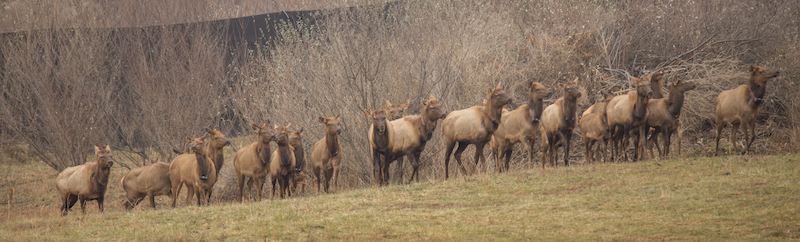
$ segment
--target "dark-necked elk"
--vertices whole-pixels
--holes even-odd
[[[391,147],[390,162],[403,156],[407,156],[412,166],[412,173],[407,182],[409,183],[415,178],[419,182],[419,176],[418,171],[420,163],[420,156],[425,147],[428,140],[430,140],[436,127],[438,119],[444,118],[447,114],[441,110],[440,104],[432,94],[427,100],[421,100],[422,112],[418,115],[407,116],[390,122],[394,130],[394,136]],[[398,163],[398,168],[401,172],[399,178],[402,183],[402,163]]]
[[[547,138],[546,143],[543,139],[542,168],[545,168],[546,159],[549,158],[552,167],[557,167],[556,159],[559,143],[564,147],[564,162],[565,166],[569,166],[569,153],[572,134],[577,122],[577,100],[581,95],[578,89],[577,77],[575,80],[564,85],[559,84],[559,88],[562,88],[564,92],[563,96],[547,107],[543,112],[541,120],[542,137]]]
[[[275,192],[277,183],[280,182],[280,189],[279,193],[282,199],[286,195],[291,196],[291,190],[289,189],[294,181],[294,177],[296,169],[296,159],[293,147],[289,144],[289,140],[288,136],[290,131],[289,128],[291,124],[284,127],[275,126],[275,141],[278,147],[275,151],[273,151],[270,163],[270,175],[272,183],[272,190],[271,199],[275,199]]]
[[[198,207],[203,203],[208,204],[210,200],[211,191],[217,179],[217,175],[214,162],[208,157],[205,145],[205,135],[194,139],[186,138],[187,142],[191,144],[191,149],[195,154],[186,154],[180,155],[173,160],[169,167],[170,178],[173,193],[171,207],[175,207],[178,196],[183,185],[186,185],[187,191],[186,204],[190,204],[192,197],[196,195]]]
[[[126,193],[126,198],[124,202],[124,206],[128,210],[133,208],[145,198],[149,198],[152,209],[156,207],[155,202],[155,197],[165,195],[172,196],[170,179],[169,174],[169,168],[170,164],[165,162],[158,162],[156,163],[130,170],[120,181],[122,187]]]
[[[312,150],[311,160],[313,171],[317,179],[317,190],[321,191],[320,186],[323,173],[325,174],[324,191],[329,193],[330,182],[332,179],[335,187],[338,185],[338,177],[341,167],[341,160],[342,156],[341,151],[341,145],[338,136],[341,132],[339,118],[339,114],[335,117],[324,118],[322,117],[318,117],[318,121],[325,125],[325,136],[320,140],[316,142]]]
[[[528,88],[528,103],[517,108],[511,111],[502,113],[501,122],[497,129],[493,133],[490,144],[498,172],[508,170],[514,144],[521,142],[528,152],[528,165],[532,164],[533,148],[535,143],[535,139],[540,136],[539,132],[540,120],[544,108],[542,99],[547,97],[551,94],[550,90],[539,82],[533,82],[529,81],[527,84]],[[501,163],[502,157],[505,157],[505,161]]]
[[[458,143],[458,147],[453,155],[459,166],[463,174],[468,175],[467,171],[461,160],[461,154],[469,144],[474,144],[476,149],[475,158],[476,167],[479,161],[485,165],[485,157],[483,153],[484,146],[490,141],[492,135],[501,123],[502,107],[513,100],[502,90],[502,85],[499,83],[494,89],[488,88],[487,98],[484,106],[475,106],[465,109],[450,112],[442,123],[442,129],[446,144],[445,155],[445,171],[446,179],[449,179],[449,162],[450,156],[456,143]]]
[[[97,158],[95,162],[88,162],[82,165],[65,168],[57,177],[56,184],[60,199],[63,203],[61,209],[62,216],[67,215],[69,211],[76,202],[80,201],[81,210],[84,214],[86,201],[96,200],[100,212],[104,212],[104,197],[109,179],[110,169],[114,164],[109,145],[102,151],[95,145],[95,151]]]
[[[306,182],[306,178],[308,173],[308,165],[307,160],[305,156],[302,138],[302,134],[305,128],[301,128],[294,132],[290,133],[288,137],[289,143],[294,150],[295,158],[295,163],[294,185],[296,185],[292,187],[292,194],[294,194],[299,185],[301,197],[305,191],[305,187],[310,187],[310,185]]]
[[[684,102],[685,92],[693,89],[696,87],[694,83],[686,82],[682,80],[675,80],[669,87],[669,94],[668,98],[650,99],[648,103],[648,115],[645,130],[649,132],[649,128],[654,127],[653,132],[649,139],[656,146],[661,157],[669,155],[669,148],[671,140],[671,135],[679,130],[680,124],[679,119]],[[664,142],[664,150],[662,151],[658,145],[658,134],[662,134]],[[678,155],[680,156],[681,146],[680,148],[681,140],[679,134],[678,145]],[[652,146],[648,145],[650,151],[651,157],[656,157],[653,155]]]
[[[665,83],[665,77],[663,71],[658,71],[660,72],[654,72],[650,74],[649,75],[650,80],[651,84],[651,88],[653,92],[653,95],[649,98],[654,99],[660,99],[665,97],[664,93],[663,92],[663,87]]]
[[[403,116],[404,111],[408,108],[409,104],[409,100],[408,100],[403,104],[393,104],[387,100],[385,101],[387,105],[387,106],[385,110],[388,121],[392,121],[403,117],[404,115]]]
[[[275,138],[275,131],[269,127],[270,122],[268,121],[260,126],[255,124],[251,124],[252,129],[256,132],[258,141],[238,150],[235,155],[233,161],[236,174],[239,191],[239,201],[242,202],[245,179],[250,178],[247,182],[248,190],[252,194],[252,189],[254,185],[257,190],[257,199],[261,199],[263,186],[268,172],[272,152],[270,144]]]
[[[223,166],[224,162],[224,155],[223,148],[226,146],[231,144],[229,140],[216,128],[212,130],[207,128],[206,130],[210,138],[208,146],[208,154],[209,158],[213,161],[215,165],[216,172],[218,175]]]
[[[644,128],[647,118],[647,104],[653,93],[650,81],[650,76],[646,76],[641,78],[631,78],[634,82],[636,89],[628,92],[628,94],[614,97],[608,104],[606,108],[609,131],[611,133],[612,149],[611,155],[612,159],[616,159],[620,152],[624,155],[625,160],[627,160],[627,152],[624,152],[627,141],[631,133],[634,133],[634,162],[638,157],[640,149],[645,147],[639,143],[643,143]]]
[[[755,120],[760,106],[764,101],[764,97],[766,90],[767,81],[781,74],[778,70],[770,70],[757,66],[749,66],[750,77],[747,85],[742,85],[734,89],[721,92],[718,96],[715,102],[716,130],[716,142],[715,155],[718,155],[719,149],[719,141],[721,137],[721,133],[726,124],[730,123],[732,127],[729,141],[733,147],[734,152],[738,152],[738,148],[736,144],[736,134],[740,125],[744,123],[744,133],[746,145],[742,154],[746,154],[755,138]]]
[[[368,131],[368,136],[373,166],[373,178],[377,185],[383,185],[389,182],[389,167],[388,156],[393,140],[394,130],[387,117],[387,110],[376,110],[371,113],[365,110],[365,114],[373,120]]]
[[[595,161],[599,152],[595,147],[595,143],[599,147],[602,143],[602,158],[605,163],[608,160],[607,153],[608,140],[610,139],[610,135],[607,121],[606,110],[607,103],[612,100],[614,96],[612,92],[608,92],[600,91],[603,96],[603,100],[593,105],[582,114],[580,121],[580,125],[581,133],[585,147],[585,158],[588,164]]]

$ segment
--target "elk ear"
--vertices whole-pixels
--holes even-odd
[[[753,65],[752,64],[749,68],[749,70],[752,74],[753,73],[757,71],[757,68]]]
[[[175,148],[172,148],[172,151],[177,154],[180,154],[180,151]]]
[[[429,96],[429,100],[436,100],[436,99],[433,94],[430,94]]]
[[[268,127],[270,126],[268,125],[272,123],[271,122],[270,120],[266,120],[266,121],[263,126]]]
[[[490,88],[488,88],[487,94],[491,96],[493,90]]]
[[[427,101],[423,99],[424,100],[420,100],[421,107],[422,106],[426,106],[427,102]]]
[[[403,108],[404,110],[407,109],[410,103],[410,99],[407,99],[405,103],[403,104]]]
[[[259,128],[260,127],[256,124],[251,124],[251,128],[254,130],[258,130]]]
[[[558,84],[558,89],[561,89],[565,86],[561,83]]]
[[[484,99],[483,98],[482,103],[484,106],[487,105],[487,99]]]
[[[498,83],[495,89],[501,89],[502,87],[502,82],[498,82]]]
[[[387,100],[385,100],[386,105],[388,106],[392,106],[391,102]]]
[[[107,145],[105,149],[105,150],[110,151],[111,151],[110,146],[111,145]]]
[[[371,115],[369,111],[364,110],[364,112],[366,116],[370,116]]]
[[[287,131],[289,128],[292,124],[293,123],[289,123],[286,127]]]
[[[100,150],[98,146],[94,146],[96,154],[100,152]]]
[[[533,88],[533,81],[528,81],[527,84],[527,86],[529,89]]]
[[[334,117],[338,120],[340,116],[340,114],[338,114]]]
[[[321,123],[325,124],[325,118],[321,117],[318,117],[318,121]]]
[[[212,130],[207,127],[206,126],[205,130],[207,133],[211,133]]]
[[[303,133],[304,129],[304,127],[301,127],[297,132],[301,134]]]
[[[188,137],[186,137],[186,139],[187,143],[191,143],[193,141]]]

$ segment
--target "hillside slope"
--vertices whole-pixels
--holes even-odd
[[[715,158],[699,158],[619,164],[596,164],[544,170],[536,169],[501,175],[483,175],[409,185],[353,190],[336,194],[243,204],[218,204],[201,208],[191,206],[174,209],[147,210],[128,213],[115,210],[102,214],[97,213],[95,202],[88,203],[88,215],[81,215],[78,209],[67,217],[23,218],[3,223],[0,227],[0,240],[177,240],[331,240],[400,240],[431,239],[435,240],[538,239],[614,240],[618,239],[673,240],[800,238],[797,199],[800,192],[800,155],[784,156],[742,156]]]

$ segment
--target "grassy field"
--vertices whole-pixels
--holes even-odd
[[[57,217],[57,204],[49,205],[42,214],[15,215],[0,226],[0,240],[212,240],[447,240],[621,240],[756,240],[800,238],[800,214],[797,209],[800,190],[800,155],[783,156],[740,156],[716,158],[694,158],[621,164],[595,164],[543,170],[539,168],[500,175],[480,175],[433,182],[346,191],[336,194],[240,204],[218,204],[202,208],[187,206],[176,209],[164,209],[165,202],[159,203],[159,209],[138,209],[134,212],[121,212],[118,206],[100,215],[94,202],[89,203],[85,216],[77,208],[67,217]],[[43,170],[29,169],[31,174],[51,171]]]

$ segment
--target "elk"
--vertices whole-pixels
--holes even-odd
[[[288,138],[290,144],[294,150],[295,158],[295,164],[294,185],[296,185],[292,187],[292,195],[299,185],[300,189],[300,194],[304,194],[305,188],[311,186],[305,182],[308,172],[308,168],[307,161],[305,157],[302,139],[302,135],[304,128],[298,130],[289,134]]]
[[[533,149],[536,137],[541,135],[539,133],[540,120],[543,110],[543,99],[551,95],[551,91],[541,83],[529,81],[527,82],[528,92],[528,103],[519,107],[512,111],[503,112],[501,118],[501,122],[493,134],[489,144],[490,144],[498,172],[507,171],[512,153],[514,144],[521,142],[528,152],[528,165],[532,164]],[[505,157],[504,163],[500,163],[503,157]]]
[[[383,185],[389,182],[389,173],[388,152],[392,145],[394,130],[387,117],[387,110],[376,110],[371,113],[365,110],[366,115],[373,119],[368,131],[368,137],[371,150],[371,154],[373,166],[373,178],[377,185]],[[386,104],[390,104],[388,100]]]
[[[95,162],[88,162],[82,165],[65,168],[56,178],[56,185],[59,196],[63,203],[61,209],[62,216],[66,216],[76,202],[80,201],[81,210],[85,215],[85,209],[86,201],[97,200],[99,210],[102,214],[104,210],[104,198],[106,191],[111,167],[113,166],[114,161],[112,156],[110,147],[107,145],[105,149],[101,150],[95,145],[95,151],[97,158]]]
[[[665,97],[663,91],[662,87],[664,86],[664,75],[663,71],[658,71],[660,72],[654,72],[650,74],[649,75],[651,84],[651,88],[653,92],[653,95],[649,98],[654,99],[660,99]]]
[[[124,176],[120,182],[122,187],[126,193],[126,198],[123,204],[127,210],[131,210],[144,199],[148,196],[152,208],[156,208],[155,200],[155,196],[161,196],[163,195],[172,196],[170,179],[169,174],[169,168],[170,164],[165,162],[158,162],[149,165],[137,168],[131,170]]]
[[[275,198],[276,183],[280,181],[280,189],[279,193],[281,198],[285,198],[284,194],[291,196],[290,183],[294,183],[294,175],[296,171],[296,159],[293,148],[289,143],[288,134],[291,123],[284,127],[275,126],[275,139],[278,149],[273,151],[269,167],[272,184],[271,200]]]
[[[634,148],[634,161],[636,161],[639,153],[639,149],[644,147],[640,143],[644,140],[643,136],[645,132],[643,131],[647,118],[647,104],[650,98],[653,94],[649,76],[639,78],[629,77],[635,82],[636,90],[630,91],[625,95],[616,96],[608,103],[606,108],[608,125],[612,143],[611,158],[615,159],[621,151],[627,161],[627,153],[623,151],[627,144],[628,136],[633,132],[635,137]]]
[[[484,106],[475,106],[465,109],[450,112],[442,123],[442,129],[446,144],[445,155],[445,169],[446,179],[449,179],[449,162],[450,156],[456,143],[458,143],[458,147],[454,153],[454,157],[460,167],[463,174],[468,175],[467,171],[461,160],[461,154],[470,144],[474,144],[476,149],[475,156],[475,162],[477,167],[478,161],[485,165],[485,158],[483,154],[483,149],[486,143],[490,141],[492,135],[501,123],[502,111],[504,106],[513,100],[502,90],[502,84],[500,82],[494,89],[489,88],[487,93],[488,97]]]
[[[327,118],[318,117],[318,121],[325,125],[325,135],[323,138],[316,142],[312,150],[311,160],[313,171],[317,179],[317,190],[321,190],[320,187],[323,171],[325,176],[324,189],[325,193],[329,192],[330,181],[333,180],[335,188],[338,184],[338,177],[341,167],[341,161],[342,155],[340,151],[342,148],[338,136],[341,132],[339,119],[339,115]]]
[[[391,121],[398,119],[403,117],[403,112],[408,108],[409,104],[409,100],[408,100],[403,104],[393,104],[387,100],[385,100],[385,101],[387,105],[386,109],[385,109],[388,120]]]
[[[649,139],[655,145],[658,150],[659,156],[667,156],[669,153],[669,148],[671,140],[671,135],[679,130],[680,124],[679,119],[684,102],[685,92],[696,88],[696,84],[680,80],[675,80],[669,87],[669,94],[668,98],[654,99],[650,99],[647,106],[648,112],[648,117],[646,122],[646,126],[644,130],[649,132],[649,127],[654,127],[654,131]],[[664,141],[664,147],[663,154],[658,145],[658,133],[662,134]],[[679,134],[678,145],[678,154],[680,157],[680,144],[681,140]],[[649,146],[651,157],[655,157],[652,150],[652,146]],[[647,137],[647,132],[644,136]]]
[[[729,140],[733,147],[734,152],[738,152],[738,148],[736,144],[736,134],[740,125],[744,123],[744,134],[746,146],[741,154],[746,154],[755,138],[755,120],[760,106],[764,101],[764,97],[768,80],[776,77],[781,73],[777,70],[771,70],[758,66],[751,65],[749,69],[750,73],[750,77],[747,85],[742,85],[734,89],[721,92],[717,97],[715,101],[716,131],[716,140],[715,157],[719,153],[719,141],[721,137],[721,133],[726,124],[730,123],[732,128]]]
[[[593,105],[583,113],[580,122],[581,133],[585,147],[585,158],[588,163],[592,163],[596,158],[598,151],[594,148],[595,144],[599,145],[598,141],[602,143],[603,146],[602,155],[604,163],[608,160],[607,153],[608,140],[610,139],[610,135],[607,121],[606,108],[608,102],[613,99],[614,94],[611,92],[600,91],[603,96],[603,100]]]
[[[224,155],[223,148],[232,143],[216,128],[212,130],[205,128],[210,138],[208,146],[208,155],[214,163],[217,174],[221,171],[224,161]]]
[[[559,88],[562,88],[564,92],[563,96],[547,107],[543,112],[541,120],[541,127],[543,134],[547,141],[542,140],[544,152],[542,152],[542,168],[544,169],[548,155],[552,167],[557,167],[556,158],[559,144],[565,147],[564,154],[564,162],[565,166],[569,166],[569,153],[572,134],[576,124],[577,118],[577,98],[582,97],[578,89],[578,77],[571,82],[569,82],[565,85],[559,84]]]
[[[173,160],[169,168],[170,179],[173,193],[171,207],[175,207],[177,198],[183,185],[186,185],[187,190],[186,204],[190,204],[192,196],[196,195],[197,199],[197,205],[200,206],[201,202],[207,204],[210,202],[210,193],[217,179],[217,175],[214,162],[208,157],[205,146],[205,141],[206,135],[194,139],[186,138],[186,142],[191,144],[191,149],[195,154],[188,154],[180,155]]]
[[[446,113],[442,111],[439,103],[432,94],[427,100],[421,100],[422,112],[418,115],[407,116],[390,122],[394,130],[394,135],[389,156],[389,163],[404,156],[407,156],[412,166],[412,173],[407,182],[408,184],[415,178],[419,181],[418,169],[420,164],[419,158],[428,140],[430,140],[436,127],[437,120],[446,117]],[[402,163],[398,163],[398,169],[402,171],[402,167]],[[402,183],[402,172],[399,178]]]
[[[254,184],[257,191],[257,199],[262,199],[262,191],[269,167],[272,152],[270,144],[275,138],[276,132],[269,127],[271,121],[267,120],[263,125],[251,124],[251,128],[256,132],[258,141],[238,150],[235,155],[233,161],[236,174],[239,191],[239,201],[243,202],[243,192],[245,181],[248,177],[250,179],[247,183],[248,189],[252,197],[252,189]]]

